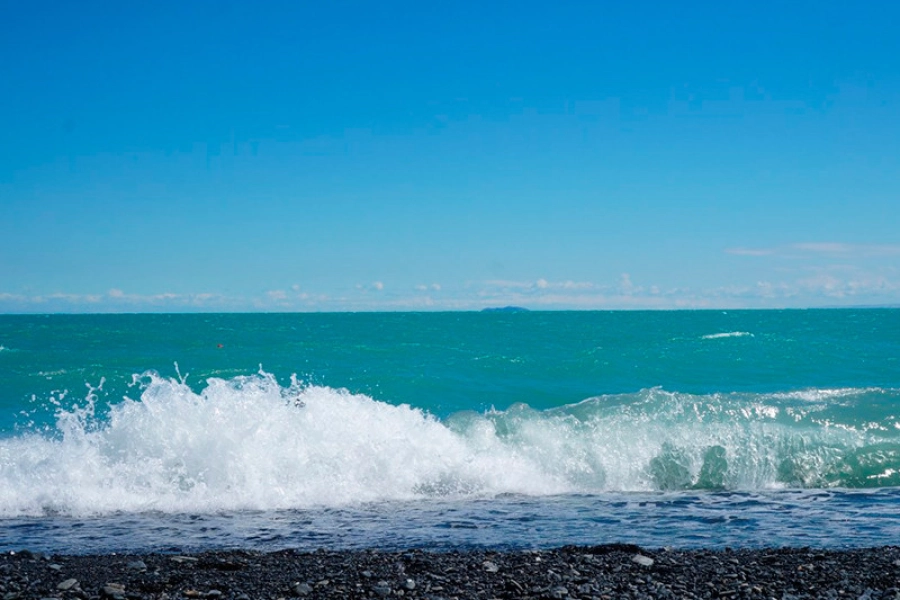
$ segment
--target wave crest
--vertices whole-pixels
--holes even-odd
[[[127,511],[212,512],[224,510],[297,508],[440,496],[697,489],[767,489],[783,487],[879,487],[900,485],[900,429],[891,408],[900,397],[899,391],[878,389],[814,390],[777,394],[683,394],[657,389],[588,399],[577,404],[540,412],[520,403],[504,411],[458,413],[443,421],[409,405],[396,406],[344,390],[303,384],[295,379],[283,387],[272,375],[262,372],[253,376],[208,379],[199,394],[181,381],[147,373],[139,377],[141,396],[113,405],[105,416],[95,415],[93,394],[80,408],[59,409],[53,434],[32,433],[0,440],[0,516],[58,513],[84,515]]]
[[[754,337],[752,333],[743,331],[735,331],[731,332],[726,332],[711,334],[703,335],[701,339],[709,340],[714,339],[719,339],[737,337]]]

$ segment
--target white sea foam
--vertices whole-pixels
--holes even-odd
[[[835,401],[843,398],[854,399],[863,394],[874,395],[881,395],[888,391],[881,388],[811,388],[777,393],[772,394],[772,398],[780,400],[795,400],[812,403]]]
[[[227,379],[210,378],[199,394],[182,382],[149,374],[141,376],[141,398],[115,404],[104,418],[96,415],[93,394],[79,407],[58,410],[56,431],[51,435],[35,433],[0,439],[0,516],[62,514],[107,514],[120,511],[215,512],[224,510],[320,507],[437,496],[490,496],[506,493],[540,495],[574,492],[667,490],[693,487],[747,489],[804,486],[855,485],[900,485],[900,449],[851,426],[834,427],[823,417],[790,415],[773,395],[688,395],[653,389],[634,394],[590,399],[578,404],[543,412],[521,405],[485,414],[459,413],[443,422],[413,407],[393,405],[330,387],[278,384],[273,375],[264,373]],[[882,472],[892,474],[875,480],[865,478]]]
[[[753,333],[742,331],[735,331],[733,332],[726,332],[704,335],[703,334],[702,339],[708,339],[706,340],[717,339],[729,338],[736,337],[753,337]]]
[[[530,494],[555,493],[569,489],[563,481],[545,473],[488,434],[462,437],[429,415],[408,406],[395,406],[327,387],[281,387],[270,374],[225,380],[212,377],[199,395],[182,382],[150,375],[139,401],[127,400],[112,407],[107,420],[95,419],[93,397],[82,407],[57,412],[57,436],[50,438],[35,434],[0,440],[0,516],[61,511],[76,514],[104,513],[122,510],[207,511],[248,508],[266,509],[345,504],[375,500],[412,498],[427,493],[467,493],[493,489]]]

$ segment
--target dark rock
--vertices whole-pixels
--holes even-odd
[[[378,596],[385,597],[391,594],[392,590],[388,583],[384,581],[379,581],[372,589]]]
[[[65,580],[57,585],[57,589],[63,591],[67,591],[74,588],[78,587],[78,582],[75,578],[71,578]]]
[[[485,571],[489,573],[498,573],[499,569],[498,565],[491,561],[483,561],[482,565]]]
[[[314,590],[311,586],[306,583],[296,583],[292,588],[293,593],[297,596],[305,596],[310,594]]]
[[[652,567],[655,561],[651,558],[641,554],[636,554],[632,557],[632,561],[644,567]]]
[[[125,587],[123,584],[115,583],[108,583],[102,587],[101,594],[105,597],[115,600],[122,600],[126,598],[125,593]]]
[[[127,568],[132,571],[138,571],[142,572],[147,570],[147,566],[145,562],[141,560],[133,561],[127,563]]]
[[[558,600],[600,598],[864,598],[872,600],[897,597],[900,578],[900,547],[846,550],[770,549],[715,551],[644,550],[627,544],[591,547],[567,547],[549,550],[496,552],[479,550],[441,552],[411,551],[339,551],[254,553],[241,551],[209,552],[191,556],[144,555],[140,556],[53,556],[53,564],[63,565],[66,581],[48,569],[49,561],[22,558],[21,553],[0,555],[0,600],[26,600],[46,598],[113,600],[187,599],[242,600],[296,596],[327,599],[366,598],[554,598]],[[654,562],[648,567],[634,561],[638,555]]]

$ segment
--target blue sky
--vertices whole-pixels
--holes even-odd
[[[594,2],[425,3],[421,2],[0,2],[0,312],[371,310],[453,310],[512,304],[538,309],[801,307],[900,303],[900,35],[900,5],[890,2]]]

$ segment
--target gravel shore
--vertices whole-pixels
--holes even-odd
[[[719,550],[649,550],[623,544],[591,547],[569,547],[538,551],[323,551],[304,553],[287,550],[271,553],[239,551],[210,552],[191,555],[151,555],[47,556],[24,551],[0,554],[0,600],[35,598],[132,600],[194,598],[248,600],[286,598],[406,598],[410,599],[543,598],[555,599],[672,598],[847,598],[873,600],[885,598],[900,599],[900,547],[843,550],[795,549]]]

